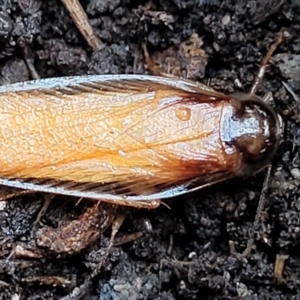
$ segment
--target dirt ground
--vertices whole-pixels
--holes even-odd
[[[272,91],[277,109],[286,110],[294,100],[281,83],[287,82],[296,94],[300,94],[300,0],[233,1],[227,0],[155,0],[151,2],[132,0],[86,0],[81,3],[102,43],[101,47],[95,51],[89,47],[60,0],[0,0],[0,82],[4,84],[28,80],[38,75],[42,78],[67,75],[100,74],[147,73],[141,49],[145,41],[151,56],[164,70],[206,83],[222,92],[249,91],[262,59],[282,28],[291,35],[277,49],[272,63],[258,92],[260,96]],[[247,179],[239,178],[181,197],[169,200],[155,211],[126,209],[128,216],[118,234],[119,238],[138,231],[143,233],[142,237],[112,249],[100,273],[85,290],[82,299],[249,299],[300,299],[300,156],[300,130],[296,111],[294,116],[285,118],[286,128],[282,144],[274,159],[266,206],[254,231],[254,247],[249,255],[241,256],[249,240],[265,172]],[[33,252],[25,252],[23,257],[16,257],[13,251],[18,247],[36,247],[36,240],[31,230],[43,203],[41,195],[35,193],[7,201],[0,211],[0,299],[60,299],[84,283],[104,254],[110,235],[110,229],[82,252],[71,254],[53,254],[35,258]],[[83,200],[77,207],[75,199],[58,196],[52,200],[46,213],[41,219],[38,228],[58,226],[61,220],[67,222],[77,219],[92,203]],[[79,299],[79,296],[69,296],[65,299]]]

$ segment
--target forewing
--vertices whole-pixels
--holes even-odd
[[[206,174],[200,171],[208,167],[206,162],[210,161],[210,169],[214,168],[215,155],[203,153],[203,160],[191,161],[181,163],[174,157],[168,155],[163,145],[167,142],[158,138],[154,142],[146,143],[132,134],[132,128],[136,128],[145,121],[142,119],[131,124],[131,128],[122,129],[117,136],[120,146],[123,146],[122,137],[130,140],[133,148],[126,148],[127,152],[142,151],[140,157],[147,169],[137,170],[138,162],[131,168],[130,161],[115,169],[113,164],[107,169],[97,169],[97,164],[92,164],[94,157],[80,157],[77,152],[69,152],[59,164],[53,164],[49,161],[43,165],[30,166],[30,161],[24,164],[24,170],[13,169],[8,172],[2,172],[1,184],[40,191],[98,199],[114,200],[127,199],[131,201],[164,198],[184,193],[192,189],[198,188],[216,181],[221,181],[231,176],[227,171],[217,169],[213,174]],[[180,101],[180,105],[186,101],[195,101],[194,95],[198,96],[196,101],[205,103],[214,101],[223,95],[186,80],[150,76],[126,75],[106,76],[86,76],[40,80],[0,87],[1,99],[0,106],[10,105],[16,108],[27,105],[24,111],[33,112],[39,104],[43,105],[47,102],[54,109],[68,103],[77,103],[73,108],[74,118],[86,111],[85,107],[88,98],[95,104],[97,109],[88,108],[90,119],[95,113],[101,121],[101,112],[114,110],[114,116],[132,114],[134,108],[135,112],[144,111],[154,103],[159,104],[155,110],[150,109],[145,118],[150,118],[155,115]],[[99,157],[107,157],[120,154],[113,153],[110,147],[103,147],[99,144],[97,149]],[[55,167],[57,173],[75,176],[75,180],[54,179],[51,172]],[[161,175],[153,171],[152,165],[163,165],[171,171]],[[193,138],[201,139],[203,133],[199,132]],[[90,180],[92,175],[98,174],[97,180]],[[63,119],[60,126],[64,131],[65,127]],[[118,140],[113,140],[115,146]],[[175,137],[179,133],[173,132]],[[149,158],[145,164],[145,157]],[[73,164],[77,164],[75,170]],[[102,121],[106,118],[104,114]]]

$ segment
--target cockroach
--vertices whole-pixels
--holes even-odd
[[[91,75],[59,78],[40,79],[0,87],[0,117],[2,122],[0,132],[0,184],[15,188],[99,200],[113,204],[149,208],[157,208],[161,200],[185,194],[237,176],[250,176],[260,171],[269,165],[278,148],[282,130],[282,123],[280,115],[262,99],[254,95],[255,88],[249,94],[237,93],[228,95],[218,92],[205,85],[184,79],[161,76],[137,75]],[[114,243],[114,238],[125,216],[112,220],[112,233],[105,255],[79,289],[82,294],[93,278],[98,274]],[[44,231],[38,238],[39,246],[49,246],[53,249],[58,247],[59,252],[80,250],[88,244],[89,238],[75,248],[63,239],[64,248],[60,247],[62,243],[51,240],[54,235]],[[262,64],[254,86],[257,86],[263,75],[266,63],[282,38],[280,37],[271,47]],[[68,232],[79,229],[80,221],[66,228]],[[92,234],[96,234],[95,229],[87,224],[87,228]],[[105,227],[109,219],[104,218],[100,228]],[[250,242],[245,252],[252,248]]]
[[[266,70],[266,65],[276,48],[289,33],[283,32],[271,46],[263,60],[250,94],[238,93],[227,95],[216,91],[208,86],[185,79],[163,76],[157,72],[145,48],[145,59],[149,69],[156,75],[94,75],[40,79],[8,85],[0,86],[0,117],[2,122],[0,132],[0,184],[6,186],[19,189],[99,200],[113,204],[137,207],[156,208],[161,200],[185,194],[227,180],[236,176],[250,176],[260,171],[269,165],[279,145],[282,131],[282,122],[280,114],[254,93]]]
[[[239,93],[228,95],[218,92],[204,85],[184,79],[145,75],[92,75],[84,76],[42,79],[0,87],[0,114],[1,120],[0,143],[0,184],[23,189],[100,200],[116,204],[150,208],[159,206],[160,200],[188,193],[237,176],[248,176],[260,171],[269,164],[278,146],[282,130],[280,116],[267,104],[253,94],[245,94]]]

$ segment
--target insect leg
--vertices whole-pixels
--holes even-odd
[[[161,76],[163,76],[161,72],[157,66],[155,66],[155,64],[153,60],[151,58],[149,53],[147,49],[146,43],[143,43],[142,46],[142,48],[144,55],[145,62],[147,67],[149,71],[152,75]]]
[[[245,256],[249,255],[252,249],[254,242],[254,232],[258,225],[260,221],[261,215],[266,203],[266,193],[268,189],[272,166],[270,165],[267,169],[267,173],[265,177],[262,190],[260,196],[256,213],[254,222],[251,228],[250,237],[248,241],[247,246],[241,256]],[[250,93],[254,95],[258,87],[262,80],[267,68],[267,65],[274,52],[280,43],[282,43],[285,38],[289,37],[289,34],[286,32],[281,32],[279,36],[276,40],[270,47],[266,55],[263,59],[258,73],[255,79]],[[271,101],[272,97],[268,94],[264,97],[264,101],[267,103]]]
[[[284,116],[285,115],[289,115],[293,112],[298,108],[299,108],[300,104],[300,100],[299,96],[297,96],[288,84],[284,82],[282,82],[282,83],[286,89],[292,96],[295,102],[294,104],[290,105],[291,106],[287,109],[283,111]]]
[[[124,244],[132,242],[142,237],[143,235],[143,233],[141,232],[137,232],[130,234],[126,235],[123,237],[119,238],[115,238],[115,240],[113,242],[113,246],[115,247],[124,245]]]
[[[55,197],[55,194],[43,194],[44,201],[43,205],[38,214],[36,219],[33,224],[34,229],[38,223],[39,223],[41,218],[45,215],[50,204],[52,199]]]
[[[285,38],[289,37],[289,33],[287,32],[280,32],[279,36],[276,40],[270,47],[267,53],[263,59],[260,65],[260,68],[258,73],[256,76],[250,92],[251,94],[255,94],[256,91],[258,87],[261,83],[267,68],[268,63],[274,52],[280,43],[282,43]]]
[[[273,166],[268,166],[267,171],[267,173],[265,177],[262,190],[260,196],[257,209],[256,212],[255,219],[251,228],[250,235],[246,248],[242,254],[242,256],[246,256],[250,254],[252,247],[254,243],[254,232],[257,227],[258,227],[260,220],[261,215],[264,208],[267,200],[266,193],[268,191],[269,183],[272,167]]]
[[[6,194],[0,196],[0,201],[5,201],[22,196],[30,194],[32,194],[36,193],[35,191],[27,190],[18,190],[14,192],[10,192]],[[2,189],[1,192],[2,194]]]
[[[179,77],[169,73],[165,73],[160,71],[160,67],[155,65],[154,61],[151,58],[148,51],[145,43],[142,44],[142,49],[144,54],[145,62],[148,69],[151,74],[157,76],[161,76],[171,78],[176,78],[178,79]]]
[[[270,92],[268,92],[262,99],[265,103],[271,105],[271,107],[274,101],[273,94]]]
[[[34,56],[33,52],[29,46],[28,45],[24,45],[26,46],[22,47],[23,52],[23,56],[26,64],[31,76],[31,78],[35,80],[40,78],[40,77],[34,65]]]
[[[112,204],[125,206],[129,206],[135,208],[154,209],[156,208],[161,204],[159,200],[147,201],[130,201],[125,199],[123,200],[116,200],[112,202],[111,200],[102,200],[101,198],[101,201],[106,202]]]

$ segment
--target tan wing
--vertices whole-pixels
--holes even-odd
[[[228,160],[222,148],[219,135],[219,122],[223,108],[228,99],[223,95],[188,81],[161,77],[130,75],[117,75],[115,76],[90,76],[47,79],[0,87],[0,115],[1,121],[0,144],[0,176],[4,181],[30,184],[42,188],[60,187],[67,194],[83,192],[86,198],[96,193],[98,198],[104,195],[128,196],[138,194],[150,194],[157,190],[168,191],[178,187],[186,189],[191,182],[207,183],[214,176],[228,178],[228,169],[234,163]]]

